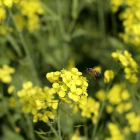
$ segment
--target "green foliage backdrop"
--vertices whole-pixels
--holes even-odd
[[[42,139],[47,140],[55,140],[57,139],[64,140],[133,140],[131,139],[140,140],[140,92],[139,81],[140,75],[139,71],[140,59],[140,4],[139,0],[71,0],[0,0],[0,140],[38,140]],[[94,78],[93,74],[85,72],[87,68],[93,68],[102,73],[100,77]]]

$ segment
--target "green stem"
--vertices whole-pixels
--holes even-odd
[[[59,99],[57,111],[58,122],[57,120],[58,127],[59,139],[60,140],[62,140],[61,133],[60,120],[59,112],[59,108],[61,101]]]
[[[62,15],[61,11],[60,7],[61,9],[60,5],[61,7],[60,2],[60,0],[56,0],[57,4],[57,9],[59,17],[58,26],[59,24],[60,31],[62,38],[65,38],[65,31],[62,19]]]
[[[28,115],[25,115],[27,122],[28,127],[29,129],[28,130],[30,137],[31,140],[35,140],[34,129],[33,130],[33,125]]]
[[[102,104],[100,109],[99,116],[93,130],[92,136],[93,140],[95,139],[95,137],[97,130],[98,124],[100,120],[104,109],[106,104],[107,99],[106,96],[113,82],[113,80],[111,80],[106,89],[105,98],[105,99]],[[117,70],[117,72],[118,72],[118,71]],[[115,73],[115,75],[116,75],[116,74]]]
[[[12,12],[10,8],[7,8],[8,11],[10,15],[16,30],[17,30],[18,34],[19,34],[19,38],[21,42],[26,54],[30,64],[31,73],[33,77],[34,78],[37,85],[40,85],[40,82],[37,75],[37,71],[36,70],[33,62],[28,48],[29,48],[26,43],[23,36],[22,32],[19,30],[15,20],[13,16]]]
[[[84,132],[87,139],[88,139],[88,133],[87,122],[85,122],[84,127]]]
[[[102,115],[106,102],[105,100],[104,100],[101,106],[101,109],[100,110],[98,119],[94,127],[92,135],[93,140],[95,139],[96,132],[97,130],[98,124]]]
[[[50,127],[57,139],[59,139],[59,136],[57,132],[49,120],[47,123]]]
[[[71,33],[76,23],[76,20],[78,19],[73,19],[70,24],[68,28],[68,31],[66,32]]]
[[[104,4],[103,0],[98,0],[98,13],[99,23],[100,37],[101,39],[105,37],[105,26],[104,13]]]

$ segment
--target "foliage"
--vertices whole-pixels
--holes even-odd
[[[140,93],[139,81],[140,51],[139,47],[140,41],[139,37],[140,33],[140,23],[139,19],[140,15],[140,3],[136,0],[81,0],[0,0],[0,124],[0,139],[3,140],[38,140],[42,139],[47,140],[100,140],[140,140]],[[99,78],[100,72],[102,74]]]

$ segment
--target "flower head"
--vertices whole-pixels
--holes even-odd
[[[115,78],[114,77],[114,72],[111,70],[106,70],[104,73],[104,81],[105,83],[109,83],[111,79]]]
[[[116,61],[120,62],[121,65],[124,69],[125,74],[125,78],[131,83],[137,83],[138,79],[136,75],[136,74],[138,71],[138,66],[137,64],[132,57],[132,55],[126,50],[125,49],[124,53],[119,52],[121,51],[113,52],[112,55],[113,59]]]
[[[58,100],[54,99],[54,97],[52,93],[52,89],[48,88],[50,87],[46,87],[43,89],[41,88],[36,86],[34,87],[31,81],[26,81],[28,82],[23,83],[23,89],[17,92],[18,97],[19,95],[21,106],[22,104],[22,112],[25,113],[32,113],[34,117],[33,120],[35,122],[39,121],[37,120],[43,120],[41,121],[47,122],[49,118],[52,119],[56,118],[54,113],[57,108],[58,104]],[[50,110],[51,108],[51,112]]]
[[[48,80],[52,83],[52,87],[53,91],[59,95],[60,99],[62,99],[64,101],[65,98],[65,101],[73,100],[74,102],[78,102],[82,104],[86,104],[88,95],[86,90],[88,85],[87,80],[84,76],[83,78],[81,71],[80,73],[77,68],[72,68],[70,71],[64,70],[53,72],[47,73],[46,76]]]
[[[15,71],[15,69],[7,65],[3,65],[1,69],[0,67],[0,80],[4,83],[10,83],[12,80],[11,73],[12,75]]]

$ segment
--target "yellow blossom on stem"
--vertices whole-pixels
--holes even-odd
[[[87,100],[87,95],[88,97],[87,91],[87,87],[88,85],[87,80],[84,76],[83,78],[81,71],[80,73],[77,68],[73,68],[69,71],[65,70],[64,69],[59,72],[59,71],[47,73],[46,76],[46,77],[52,84],[52,88],[54,92],[58,94],[60,99],[63,101],[69,102],[69,100],[73,100],[74,102],[78,102],[82,104],[86,104]]]
[[[1,69],[0,67],[0,80],[4,83],[10,83],[12,80],[11,73],[12,75],[15,71],[15,69],[7,65],[3,65]]]
[[[114,72],[111,70],[106,70],[104,73],[104,81],[105,83],[109,83],[111,79],[115,78],[114,77]]]
[[[16,88],[12,85],[11,84],[8,88],[8,94],[12,94],[12,93],[15,89]]]
[[[107,138],[104,139],[107,140],[119,140],[117,139],[121,140],[125,140],[125,138],[123,134],[121,132],[119,128],[116,124],[112,123],[109,123],[108,127],[110,132],[110,134],[111,136]]]
[[[58,100],[56,100],[52,92],[52,89],[48,87],[44,87],[44,89],[41,88],[36,86],[34,87],[31,81],[26,81],[28,82],[23,83],[23,89],[17,92],[18,97],[19,95],[21,106],[22,104],[22,109],[21,109],[23,113],[32,113],[33,117],[34,115],[33,121],[36,122],[40,120],[41,121],[47,122],[49,118],[50,119],[54,119],[55,118],[55,114],[54,113],[58,106]]]
[[[110,114],[112,113],[114,109],[113,106],[109,105],[106,105],[106,112]]]
[[[124,69],[125,74],[125,78],[131,83],[137,83],[138,79],[136,75],[136,74],[138,71],[138,66],[137,64],[132,57],[132,55],[126,50],[125,49],[124,53],[119,52],[121,51],[114,52],[111,54],[113,58],[116,62],[116,59],[121,65]]]
[[[140,114],[137,115],[133,112],[128,113],[126,114],[126,118],[130,126],[130,130],[135,133],[139,132],[140,130]]]
[[[99,113],[100,103],[99,102],[94,100],[93,98],[89,97],[86,105],[79,104],[79,108],[82,110],[81,115],[84,117],[90,118],[94,124],[95,122],[96,124],[97,120]]]
[[[116,84],[107,92],[106,97],[107,99],[109,104],[106,107],[107,113],[111,113],[114,109],[112,108],[116,108],[116,110],[119,114],[123,114],[121,113],[126,112],[130,110],[133,106],[133,104],[129,101],[130,97],[130,95],[127,89],[126,90],[125,84]],[[123,102],[124,101],[126,102]]]
[[[105,99],[105,91],[101,89],[102,90],[97,91],[95,95],[97,99],[101,102],[103,102]]]

